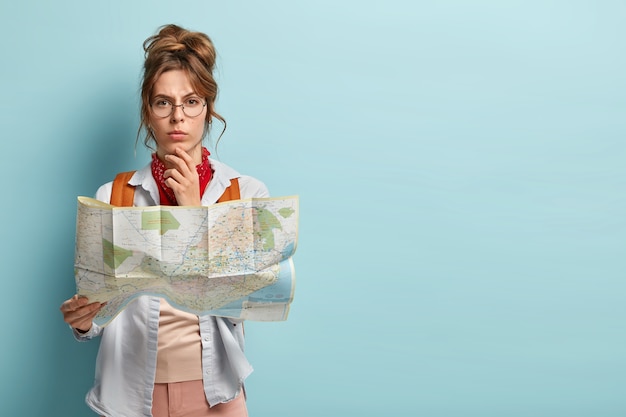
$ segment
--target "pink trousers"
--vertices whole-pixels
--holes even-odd
[[[244,395],[241,392],[236,398],[229,402],[220,404],[210,407],[205,397],[202,380],[171,383],[158,383],[154,385],[153,398],[153,406],[152,411],[153,417],[248,417]]]

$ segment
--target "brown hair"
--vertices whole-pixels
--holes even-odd
[[[216,58],[216,51],[210,38],[204,33],[186,30],[176,25],[170,24],[161,27],[157,34],[146,39],[143,45],[145,53],[144,71],[141,92],[141,121],[138,131],[137,140],[141,134],[142,129],[145,129],[144,144],[151,149],[150,142],[155,139],[149,125],[150,115],[150,103],[155,83],[162,73],[172,70],[182,70],[186,72],[196,93],[206,100],[208,110],[206,114],[204,134],[207,134],[213,117],[221,121],[224,126],[219,137],[218,143],[226,128],[226,120],[216,112],[214,106],[218,91],[218,87],[213,75]]]

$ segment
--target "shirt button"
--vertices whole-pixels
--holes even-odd
[[[204,339],[204,341],[208,342],[210,340],[208,336],[205,336]]]

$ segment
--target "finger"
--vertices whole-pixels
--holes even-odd
[[[182,186],[184,188],[192,186],[199,182],[199,176],[197,171],[184,173],[179,170],[175,169],[171,169],[164,172],[165,183],[171,188],[175,190],[178,185]],[[168,180],[174,181],[168,183]]]
[[[63,302],[60,307],[61,312],[63,312],[72,311],[74,308],[72,306],[77,297],[77,295],[74,295],[73,297]]]
[[[75,328],[74,324],[83,321],[87,318],[95,316],[99,311],[106,303],[95,302],[79,308],[78,309],[69,311],[64,313],[64,321],[71,325]]]
[[[91,326],[94,319],[98,312],[96,311],[89,315],[78,318],[71,320],[66,321],[70,327],[79,329],[85,331],[89,330]]]
[[[189,169],[188,161],[185,157],[187,153],[179,154],[179,152],[177,148],[174,152],[175,153],[165,155],[165,159],[171,164],[177,166],[175,167],[182,170],[186,170]]]
[[[165,184],[174,191],[175,194],[179,193],[183,190],[189,187],[190,181],[188,180],[178,172],[172,172],[168,178],[165,178]]]
[[[180,180],[184,179],[184,175],[176,168],[171,168],[173,169],[168,169],[164,171],[164,179],[166,180],[171,178],[172,179],[177,182],[180,182]]]
[[[89,303],[88,297],[79,297],[76,293],[72,298],[63,302],[60,308],[61,312],[66,312],[73,311]]]
[[[72,320],[69,324],[71,327],[79,329],[83,331],[88,331],[91,327],[95,316],[99,313],[100,309],[94,311],[89,314],[82,317],[80,319]]]
[[[176,148],[173,154],[166,155],[166,159],[173,164],[185,175],[196,171],[195,168],[195,164],[191,156],[185,151],[181,148]]]
[[[184,161],[186,165],[190,170],[194,171],[195,165],[196,165],[193,160],[192,158],[184,149],[180,148],[176,148],[175,150],[175,154]]]
[[[179,147],[176,147],[171,155],[181,159],[182,160],[187,164],[193,163],[193,159],[191,157],[183,148]]]

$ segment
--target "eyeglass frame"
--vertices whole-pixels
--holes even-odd
[[[169,117],[175,112],[175,108],[180,107],[183,113],[186,117],[194,118],[200,116],[203,110],[207,105],[206,99],[204,102],[200,97],[196,97],[202,104],[202,108],[199,114],[192,116],[189,115],[185,112],[184,103],[176,105],[166,99],[160,99],[167,102],[171,105],[171,110],[169,114],[165,116],[158,116],[155,112],[153,108],[154,102],[159,99],[156,99],[150,102],[150,107],[151,111],[156,118],[163,119]],[[195,97],[190,97],[186,99],[194,98]]]

